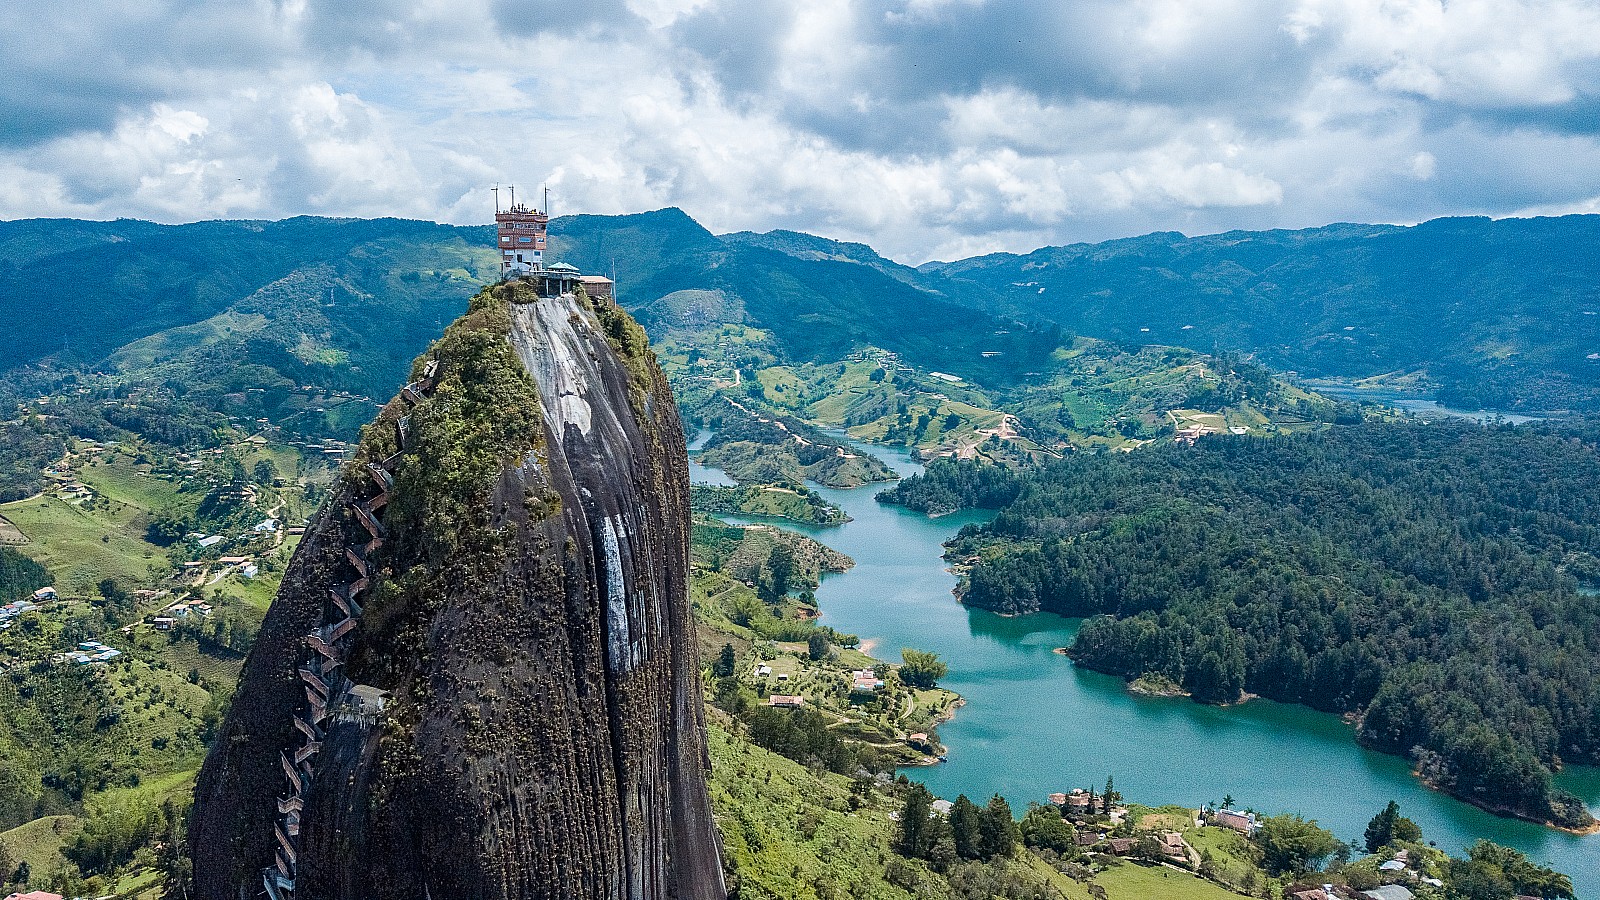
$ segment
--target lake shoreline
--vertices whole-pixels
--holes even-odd
[[[1017,809],[1071,782],[1102,780],[1109,774],[1141,795],[1193,806],[1230,792],[1260,809],[1300,812],[1345,838],[1357,837],[1375,812],[1396,799],[1440,847],[1459,853],[1480,837],[1518,848],[1541,863],[1575,875],[1579,898],[1600,900],[1600,845],[1600,837],[1583,837],[1488,812],[1461,799],[1427,788],[1409,773],[1409,760],[1363,747],[1352,735],[1349,719],[1264,699],[1225,708],[1197,703],[1164,703],[1129,692],[1126,680],[1064,662],[1055,648],[1070,645],[1081,622],[1044,612],[1006,616],[952,601],[965,567],[946,558],[946,543],[961,526],[990,518],[994,511],[957,511],[935,517],[877,501],[872,490],[845,491],[809,485],[856,519],[838,529],[782,523],[858,559],[849,575],[827,576],[817,593],[824,624],[861,636],[869,654],[893,658],[904,645],[937,652],[952,670],[940,685],[963,696],[960,712],[939,725],[939,740],[947,749],[947,763],[904,767],[901,771],[940,797],[1005,795]],[[1569,766],[1558,783],[1595,805],[1600,804],[1600,767]],[[905,477],[915,473],[917,462],[878,446],[869,447]]]

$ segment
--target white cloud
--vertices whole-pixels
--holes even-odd
[[[1412,221],[1440,214],[1593,208],[1600,149],[1600,7],[1583,0],[1096,0],[1071,5],[1013,0],[616,0],[561,13],[563,27],[507,21],[508,13],[560,6],[472,0],[263,0],[227,8],[178,1],[161,6],[0,9],[0,159],[0,215],[136,216],[171,221],[220,216],[401,215],[471,223],[488,219],[490,184],[550,185],[555,212],[621,213],[678,204],[714,230],[794,228],[867,243],[907,261],[1167,229],[1302,226],[1337,220]]]

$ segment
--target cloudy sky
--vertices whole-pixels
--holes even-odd
[[[490,220],[493,183],[551,187],[554,212],[622,213],[678,205],[715,231],[789,228],[865,242],[906,263],[1171,229],[1193,233],[1348,221],[1413,222],[1441,215],[1600,212],[1600,2],[1592,0],[445,0],[86,0],[0,5],[0,218],[130,216],[168,222],[306,214],[419,217],[466,224]]]

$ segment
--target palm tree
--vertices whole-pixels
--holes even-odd
[[[1231,794],[1225,794],[1222,800],[1221,809],[1227,810],[1232,806],[1235,801]]]

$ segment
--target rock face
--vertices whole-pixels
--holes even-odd
[[[271,895],[303,899],[722,898],[726,894],[705,784],[706,755],[699,672],[687,598],[688,474],[675,406],[638,326],[608,302],[576,297],[536,298],[524,284],[488,287],[415,368],[416,379],[367,430],[334,498],[308,529],[248,660],[232,709],[199,778],[190,835],[197,894],[206,900]]]

